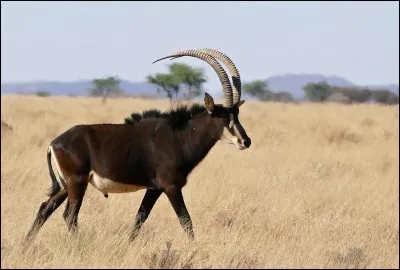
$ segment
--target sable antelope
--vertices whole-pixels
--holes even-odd
[[[165,193],[189,238],[194,239],[192,222],[184,201],[182,190],[186,183],[188,175],[208,153],[218,140],[223,140],[242,150],[250,147],[251,141],[239,121],[239,108],[245,101],[240,99],[241,93],[240,76],[234,64],[226,55],[214,50],[204,49],[181,51],[159,59],[152,63],[163,59],[190,56],[203,60],[211,66],[219,77],[224,92],[224,104],[215,104],[213,98],[206,92],[204,98],[204,105],[194,105],[190,107],[183,107],[164,113],[154,110],[147,111],[142,114],[133,114],[121,124],[106,124],[76,125],[54,139],[48,147],[47,156],[48,169],[52,180],[52,185],[48,193],[49,199],[41,204],[35,220],[27,236],[27,240],[32,239],[52,213],[68,198],[63,217],[70,232],[77,229],[78,214],[89,182],[107,197],[109,193],[124,193],[147,189],[137,213],[134,225],[129,237],[130,241],[134,240],[160,195]],[[225,71],[215,58],[225,63],[233,74],[233,89]]]

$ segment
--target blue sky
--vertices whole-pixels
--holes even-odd
[[[170,61],[166,60],[152,64],[155,59],[180,50],[207,47],[223,51],[233,59],[239,69],[243,82],[286,73],[317,73],[341,76],[357,84],[370,84],[399,83],[399,2],[394,2],[193,2],[11,2],[1,1],[1,83],[36,80],[53,80],[68,81],[114,75],[133,81],[143,81],[146,75],[166,71],[166,66]],[[199,59],[185,57],[174,61],[178,61],[205,68],[208,80],[207,88],[219,88],[219,81],[213,70]]]

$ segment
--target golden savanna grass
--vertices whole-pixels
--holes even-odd
[[[192,173],[183,191],[187,206],[193,220],[196,237],[194,242],[189,242],[165,194],[159,199],[136,242],[128,246],[128,235],[144,193],[112,194],[106,200],[100,192],[89,186],[79,216],[79,232],[76,238],[70,237],[62,217],[65,202],[47,221],[30,247],[24,251],[21,244],[33,221],[40,205],[47,198],[45,194],[51,183],[46,164],[46,152],[48,145],[53,138],[75,124],[107,123],[119,123],[132,112],[151,108],[168,109],[169,101],[132,99],[110,100],[103,106],[100,99],[59,97],[43,98],[31,96],[1,96],[1,119],[11,127],[2,126],[1,176],[1,268],[140,268],[296,268],[399,268],[399,106],[317,104],[291,104],[247,102],[241,107],[240,120],[253,142],[249,150],[239,151],[233,146],[218,142],[205,159]]]

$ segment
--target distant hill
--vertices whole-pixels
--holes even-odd
[[[297,99],[305,97],[302,89],[307,83],[312,82],[314,83],[326,80],[328,84],[344,87],[359,87],[368,88],[372,90],[379,89],[386,89],[398,94],[399,86],[394,84],[380,85],[356,85],[349,81],[339,76],[326,76],[319,74],[285,74],[283,75],[273,76],[267,79],[270,90],[275,92],[280,91],[286,91],[292,94]],[[47,91],[54,95],[69,95],[84,96],[88,95],[88,90],[92,85],[90,80],[84,80],[80,81],[64,82],[45,81],[14,83],[7,83],[1,84],[1,94],[28,93],[32,93],[38,90]],[[127,94],[135,96],[150,96],[156,98],[165,98],[165,94],[157,92],[157,87],[145,82],[132,82],[125,80],[121,80],[121,87]],[[222,91],[218,91],[215,98],[222,98]],[[242,93],[244,99],[250,99],[252,98]]]
[[[268,84],[270,89],[275,92],[280,91],[285,91],[289,92],[296,98],[303,98],[304,96],[303,88],[306,84],[311,82],[315,83],[326,80],[329,85],[334,85],[340,87],[358,87],[367,88],[371,90],[382,89],[386,89],[395,93],[398,94],[399,86],[394,84],[380,85],[357,85],[341,77],[337,76],[326,76],[319,74],[284,74],[286,75],[273,76],[267,79]]]
[[[26,93],[30,93],[35,92],[38,90],[47,91],[56,96],[63,95],[69,95],[84,96],[88,95],[88,91],[92,86],[91,80],[83,80],[81,81],[63,82],[45,81],[31,82],[13,83],[9,83],[1,84],[1,94]],[[149,84],[145,82],[132,82],[125,80],[121,80],[120,86],[127,94],[132,95],[139,96],[143,94],[145,95],[157,97],[164,96],[158,93],[156,86]]]

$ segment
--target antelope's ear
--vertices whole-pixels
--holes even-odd
[[[214,109],[214,104],[215,106],[213,98],[207,93],[205,93],[204,100],[205,106],[207,109],[208,113],[210,113],[211,114]]]
[[[245,100],[242,100],[238,102],[237,106],[238,108],[245,103]]]

